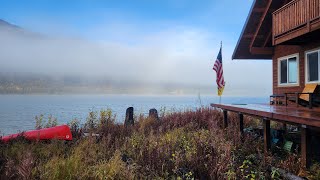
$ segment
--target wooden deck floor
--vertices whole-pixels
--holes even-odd
[[[257,116],[281,122],[311,126],[316,127],[320,127],[320,109],[309,109],[304,107],[300,107],[280,106],[264,104],[242,104],[244,105],[236,104],[211,104],[211,106],[225,110],[230,111],[246,114],[254,116]]]

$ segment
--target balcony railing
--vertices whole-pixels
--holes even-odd
[[[310,23],[313,21],[319,18],[320,16],[320,0],[293,0],[273,13],[273,37],[276,38],[290,32],[300,28],[304,26],[309,26],[310,29]]]

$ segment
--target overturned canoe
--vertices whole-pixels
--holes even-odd
[[[33,130],[15,134],[10,135],[2,137],[1,140],[5,142],[16,138],[20,136],[21,136],[29,140],[48,140],[52,139],[65,140],[72,140],[72,134],[70,130],[69,126],[65,125],[59,125],[61,126],[56,126],[54,127],[41,129],[37,130]]]

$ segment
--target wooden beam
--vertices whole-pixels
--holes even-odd
[[[253,38],[254,36],[254,34],[246,34],[241,37],[245,38]],[[257,35],[258,38],[260,38],[264,37],[264,35]]]
[[[226,110],[223,110],[223,128],[227,128],[228,126],[228,115]]]
[[[241,37],[246,38],[251,38],[255,35],[253,34],[245,34]]]
[[[264,12],[265,8],[254,8],[252,11],[255,13],[260,13]]]
[[[301,128],[301,159],[302,167],[307,168],[309,168],[311,163],[311,160],[310,155],[311,157],[310,148],[310,139],[311,141],[309,129],[306,125],[302,125]]]
[[[271,143],[270,128],[270,120],[266,118],[263,118],[263,124],[264,134],[263,132],[264,138],[264,152],[267,153],[271,148]]]
[[[252,54],[259,55],[273,55],[274,48],[272,47],[251,47],[250,49],[250,53]]]
[[[266,45],[270,39],[273,40],[271,39],[272,37],[272,31],[273,30],[269,31],[267,37],[264,42],[263,45],[263,47],[266,47]],[[272,43],[272,42],[271,41],[271,43]]]
[[[254,36],[251,41],[249,48],[250,48],[252,47],[255,40],[257,36],[262,24],[264,20],[271,5],[272,1],[273,0],[268,0],[268,3],[264,11],[259,23],[257,28],[256,29]]]
[[[257,7],[253,9],[252,12],[255,13],[263,13],[265,11],[265,7],[261,7],[259,8]],[[272,12],[275,11],[276,10],[278,10],[273,8],[269,10]]]

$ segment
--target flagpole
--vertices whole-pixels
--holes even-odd
[[[221,59],[222,57],[222,40],[221,43],[221,48],[220,46],[221,54]],[[219,97],[219,104],[221,104],[221,99],[222,93]]]

